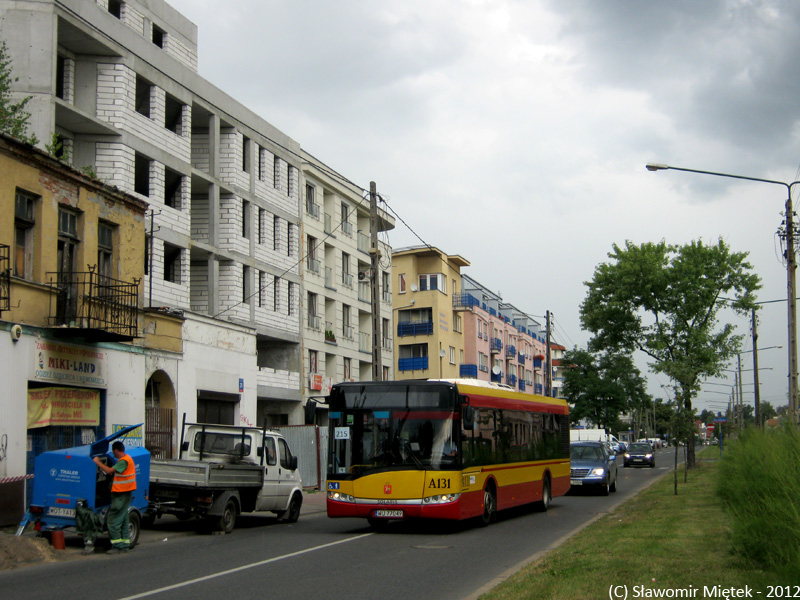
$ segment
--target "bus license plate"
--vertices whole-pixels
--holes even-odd
[[[58,507],[54,507],[50,506],[52,507],[48,507],[48,515],[53,516],[73,518],[75,517],[75,509],[70,508]]]
[[[379,509],[374,511],[374,517],[379,518],[403,518],[403,510],[391,510]]]

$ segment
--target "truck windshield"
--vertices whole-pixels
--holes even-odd
[[[331,404],[328,472],[335,475],[362,475],[371,470],[417,469],[422,470],[448,470],[460,468],[460,455],[458,442],[460,431],[460,421],[456,419],[455,394],[451,388],[440,385],[409,384],[404,386],[373,387],[369,390],[354,388],[332,393]]]

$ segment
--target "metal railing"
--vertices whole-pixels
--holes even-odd
[[[4,311],[10,310],[10,247],[5,244],[0,244],[0,315]]]
[[[138,336],[138,315],[140,308],[138,279],[128,282],[98,274],[94,266],[87,272],[49,273],[51,293],[49,317],[50,325],[82,330],[97,330],[117,337],[132,339]]]

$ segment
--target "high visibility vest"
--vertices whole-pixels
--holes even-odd
[[[129,492],[136,489],[136,480],[135,465],[133,460],[129,455],[125,454],[119,460],[126,460],[126,469],[121,473],[115,471],[111,492]]]

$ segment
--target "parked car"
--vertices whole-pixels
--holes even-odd
[[[655,460],[654,451],[649,443],[645,442],[635,442],[630,445],[627,451],[624,455],[624,467],[635,466],[646,466],[655,467]]]
[[[576,487],[591,486],[597,486],[603,495],[607,495],[611,492],[616,492],[617,478],[617,466],[616,455],[610,452],[605,442],[572,442],[570,446],[571,468],[571,485]]]

